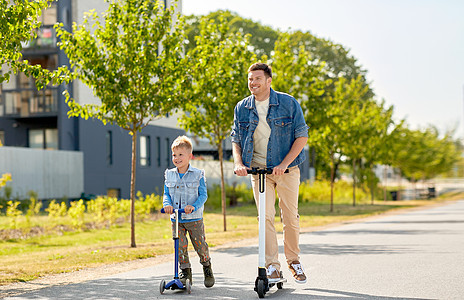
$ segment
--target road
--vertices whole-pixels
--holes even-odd
[[[281,291],[273,287],[264,298],[275,299],[448,299],[464,299],[464,200],[442,205],[366,219],[361,222],[348,223],[318,231],[302,233],[300,241],[302,255],[301,260],[306,269],[309,281],[305,284],[298,284],[293,281],[288,270],[283,268],[284,275],[288,280]],[[173,269],[172,262],[159,264],[154,266],[77,284],[49,287],[6,299],[223,299],[259,299],[253,288],[257,270],[257,255],[258,251],[257,242],[249,246],[217,249],[211,252],[216,280],[216,285],[211,289],[204,288],[202,270],[196,256],[192,260],[194,273],[192,291],[190,295],[182,291],[166,291],[162,296],[159,292],[159,281],[172,279]],[[285,262],[282,254],[280,262]],[[282,245],[279,253],[283,253]]]

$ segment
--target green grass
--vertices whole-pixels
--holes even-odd
[[[169,254],[173,252],[170,221],[166,215],[155,215],[153,219],[136,223],[136,248],[130,248],[130,225],[125,223],[108,228],[79,231],[59,231],[55,228],[49,227],[48,233],[31,237],[4,240],[0,240],[0,285],[21,281],[28,281],[46,275],[74,271],[79,269],[132,260],[153,257],[160,255]],[[300,203],[300,227],[307,229],[379,214],[393,210],[431,204],[441,200],[429,201],[378,201],[373,205],[362,203],[354,207],[350,203],[335,204],[333,213],[329,212],[329,203],[312,203],[304,202]],[[240,207],[228,208],[227,213],[227,231],[223,231],[223,217],[220,209],[208,209],[204,216],[207,241],[211,248],[230,242],[258,236],[258,229],[256,216],[257,212],[255,205],[245,205]],[[49,217],[43,216],[35,216],[28,221],[32,225],[46,224]],[[8,218],[3,216],[0,219],[1,228],[7,228],[9,223]],[[282,231],[282,225],[277,215],[276,226],[278,231]]]

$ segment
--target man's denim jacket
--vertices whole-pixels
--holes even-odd
[[[267,155],[267,168],[273,168],[281,163],[290,150],[295,140],[300,137],[308,137],[308,127],[305,122],[301,107],[294,97],[287,94],[275,91],[271,88],[270,92],[269,107],[267,117],[267,122],[270,126],[271,132],[268,144]],[[234,113],[234,122],[231,134],[232,142],[239,144],[242,150],[242,161],[245,166],[250,167],[253,155],[253,135],[258,124],[259,118],[255,103],[254,94],[238,102],[235,108]],[[305,158],[305,154],[303,150],[288,167],[296,166],[304,162]]]

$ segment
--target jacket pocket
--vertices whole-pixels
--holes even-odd
[[[292,128],[292,119],[290,118],[282,118],[274,120],[275,130],[275,134],[279,136],[286,136],[291,134]]]
[[[174,195],[176,187],[176,182],[167,182],[169,181],[165,182],[165,184],[169,191],[170,195]]]

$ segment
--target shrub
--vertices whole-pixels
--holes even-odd
[[[72,225],[73,225],[75,229],[82,230],[82,229],[84,225],[84,217],[85,209],[86,209],[82,199],[80,200],[71,202],[71,206],[68,210],[68,216],[71,217],[72,221]]]
[[[18,218],[22,215],[22,211],[18,209],[18,205],[21,203],[17,201],[8,201],[7,205],[8,204],[6,212],[7,217],[10,217],[10,227],[14,229],[17,229],[18,225]]]

